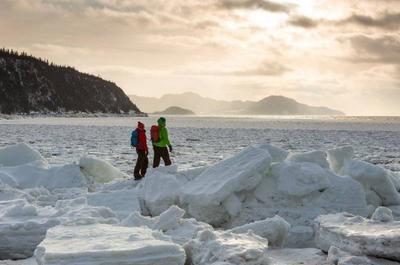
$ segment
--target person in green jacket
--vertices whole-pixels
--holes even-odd
[[[172,164],[171,160],[170,159],[169,152],[172,152],[172,146],[169,140],[168,131],[166,127],[166,120],[164,117],[160,117],[157,121],[159,128],[159,141],[153,143],[154,155],[153,164],[153,168],[157,168],[160,164],[160,159],[162,158],[166,167]]]

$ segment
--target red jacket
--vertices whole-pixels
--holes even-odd
[[[146,129],[145,131],[144,126],[140,126],[140,124],[136,130],[138,133],[138,143],[137,150],[146,151],[147,153],[148,149],[147,144]]]

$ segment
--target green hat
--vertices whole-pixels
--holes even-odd
[[[166,119],[164,117],[160,117],[157,121],[158,125],[161,126],[165,126],[166,124]]]

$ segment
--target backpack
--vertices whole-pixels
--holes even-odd
[[[160,141],[159,126],[155,125],[154,124],[151,128],[150,133],[151,137],[151,141],[154,143],[156,143]]]
[[[135,147],[139,144],[138,135],[138,134],[137,130],[133,130],[131,136],[131,146]]]

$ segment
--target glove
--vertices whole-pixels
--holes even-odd
[[[169,150],[171,153],[173,149],[171,145],[167,146],[169,147]]]

